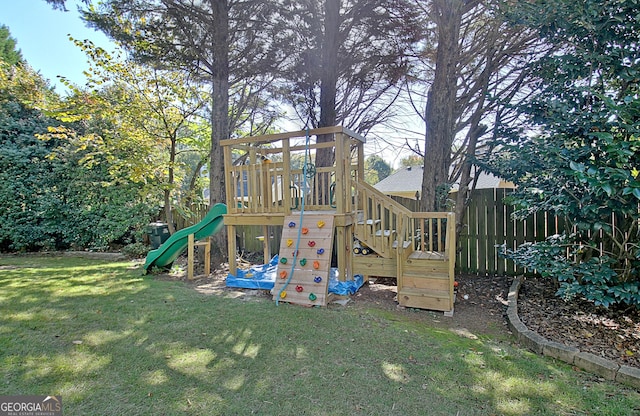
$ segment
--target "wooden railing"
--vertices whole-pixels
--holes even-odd
[[[413,212],[369,185],[361,181],[356,181],[357,220],[355,227],[355,236],[383,257],[393,257],[396,253],[401,257],[405,257],[415,251],[426,253],[433,257],[440,257],[446,259],[455,254],[455,247],[451,239],[455,239],[455,214],[450,212]]]
[[[353,209],[352,192],[352,182],[364,174],[364,155],[363,150],[364,138],[342,127],[331,127],[319,129],[254,137],[243,139],[225,140],[221,142],[224,151],[228,214],[270,214],[289,215],[292,211],[301,209],[303,202],[306,210],[334,210],[340,214],[350,213]],[[292,168],[296,161],[299,166],[304,159],[312,164],[315,154],[321,149],[330,149],[335,155],[336,164],[328,167],[317,167],[313,165],[305,171],[301,168]],[[317,143],[317,136],[331,136],[333,140]]]
[[[405,229],[412,212],[402,206],[363,181],[355,181],[355,188],[356,192],[355,199],[357,205],[356,209],[355,236],[380,255],[384,257],[394,257],[396,250],[402,251],[404,246],[397,247],[398,237],[406,235]]]
[[[455,214],[451,212],[412,212],[408,220],[405,237],[403,237],[405,241],[410,241],[414,250],[423,253],[428,253],[432,257],[441,257],[446,260],[451,256],[455,256]]]

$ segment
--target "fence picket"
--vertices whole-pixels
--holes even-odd
[[[460,273],[500,275],[505,274],[512,275],[521,274],[525,271],[510,261],[499,256],[496,246],[504,244],[508,249],[514,249],[523,243],[542,241],[552,235],[564,232],[566,226],[563,219],[547,212],[540,212],[524,220],[515,220],[511,217],[515,209],[504,200],[513,190],[500,188],[474,190],[467,208],[463,227],[459,236],[456,260],[456,270]],[[255,237],[264,234],[261,226],[238,226],[238,246],[248,252],[261,252],[263,243]],[[174,212],[174,217],[178,230],[197,223],[207,214],[208,206],[203,204],[192,207],[190,217],[185,219],[179,212]],[[394,196],[394,200],[415,213],[419,211],[419,201]],[[271,252],[276,254],[281,231],[275,227],[270,227],[270,233],[275,241],[271,247]],[[384,208],[380,206],[370,206],[371,210]]]

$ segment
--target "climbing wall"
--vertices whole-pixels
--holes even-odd
[[[329,214],[321,214],[305,213],[300,224],[300,214],[285,217],[279,254],[279,263],[273,292],[274,300],[310,306],[318,305],[326,307],[328,295],[328,285],[332,253],[334,228],[333,224],[334,216]],[[300,240],[298,244],[298,235],[300,231]]]

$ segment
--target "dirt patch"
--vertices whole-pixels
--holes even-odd
[[[511,279],[504,277],[482,277],[466,275],[456,277],[458,284],[453,315],[448,317],[442,312],[406,308],[399,306],[396,300],[397,290],[395,279],[385,278],[373,279],[362,287],[352,298],[352,302],[357,305],[373,306],[396,310],[406,314],[411,314],[412,319],[422,319],[437,327],[446,328],[458,334],[470,338],[487,337],[503,339],[510,334],[505,317],[507,305],[506,301]]]

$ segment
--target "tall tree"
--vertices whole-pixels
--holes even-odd
[[[86,20],[118,41],[138,60],[156,65],[172,66],[186,71],[193,72],[208,82],[211,90],[210,122],[211,126],[210,171],[210,204],[225,201],[224,182],[224,166],[220,140],[228,139],[233,128],[230,124],[230,88],[234,85],[245,87],[247,79],[253,79],[255,94],[260,93],[260,74],[277,64],[277,57],[269,45],[278,44],[278,32],[272,32],[273,36],[269,37],[262,35],[262,28],[269,25],[271,9],[267,2],[214,0],[199,2],[184,0],[109,0],[100,4],[98,8],[89,7],[83,14]],[[220,264],[224,258],[226,250],[226,238],[223,232],[215,236],[216,242],[211,262]],[[244,105],[238,105],[234,108],[243,109]],[[248,98],[242,94],[239,98]]]
[[[456,117],[455,113],[456,107],[455,97],[457,96],[458,68],[460,56],[460,28],[463,16],[467,7],[467,0],[433,0],[431,14],[437,29],[437,47],[435,59],[435,71],[433,81],[429,91],[425,111],[426,130],[424,151],[425,157],[425,166],[429,160],[429,169],[424,169],[422,188],[422,208],[426,211],[435,211],[442,208],[437,203],[438,188],[446,185],[449,181],[449,170],[451,163],[451,150],[455,134]]]
[[[409,102],[425,122],[424,147],[412,149],[426,160],[422,186],[422,209],[429,211],[448,208],[446,202],[441,199],[455,181],[460,183],[456,204],[457,231],[461,230],[466,205],[474,182],[473,163],[479,153],[490,152],[491,148],[486,145],[494,134],[495,120],[516,122],[509,107],[527,93],[527,86],[531,79],[526,64],[533,56],[543,54],[549,51],[533,31],[512,27],[502,16],[499,10],[500,0],[456,0],[452,1],[434,0],[428,3],[418,2],[415,6],[421,9],[430,25],[422,50],[418,51],[415,72],[417,82],[407,84]],[[425,97],[417,91],[426,86],[428,92]]]
[[[578,1],[555,0],[518,3],[512,16],[514,22],[536,30],[549,42],[558,46],[556,53],[536,62],[533,68],[540,77],[536,94],[518,108],[527,121],[527,130],[504,127],[499,142],[500,150],[489,163],[495,172],[519,185],[513,198],[521,218],[539,211],[551,211],[564,220],[565,232],[544,242],[523,245],[508,253],[509,257],[559,282],[559,294],[567,298],[580,297],[604,306],[617,304],[640,306],[640,240],[638,207],[640,203],[640,143],[640,76],[636,68],[640,60],[640,21],[637,17],[637,1],[604,2],[593,0]]]
[[[0,25],[0,57],[6,64],[11,65],[15,65],[23,61],[23,59],[20,50],[16,49],[17,43],[15,39],[10,36],[10,32],[8,26]]]
[[[86,143],[79,144],[52,133],[63,131],[59,128],[60,122],[47,116],[60,99],[51,89],[46,81],[25,62],[10,65],[0,57],[0,207],[0,251],[11,250],[27,251],[43,249],[105,249],[115,242],[123,244],[134,238],[133,232],[149,222],[149,201],[141,196],[139,184],[114,179],[108,170],[112,167],[108,158],[98,157],[92,167],[79,163],[82,159],[88,157],[93,149],[87,148]]]
[[[390,175],[392,170],[390,165],[379,156],[377,155],[372,155],[367,157],[365,161],[365,181],[370,184],[373,185],[384,179]]]
[[[291,59],[282,76],[286,85],[284,99],[294,107],[301,121],[312,128],[342,125],[364,134],[388,116],[402,80],[410,67],[405,51],[413,44],[421,39],[422,27],[407,0],[326,0],[322,2],[307,0],[302,2],[297,2],[281,15],[289,21],[284,23],[295,35],[289,52]],[[330,149],[316,154],[316,164],[320,166],[332,166],[334,156]],[[329,137],[320,137],[318,141],[329,140]]]
[[[157,69],[140,66],[122,59],[118,50],[115,56],[87,40],[74,40],[75,44],[89,56],[90,68],[86,73],[87,81],[83,88],[68,84],[76,97],[67,101],[62,116],[68,118],[70,110],[67,105],[74,105],[76,112],[80,112],[79,117],[87,116],[108,121],[118,127],[111,130],[109,137],[101,137],[102,151],[113,158],[112,170],[119,164],[131,171],[131,179],[135,181],[145,181],[150,177],[154,182],[160,181],[163,194],[165,217],[171,233],[175,232],[172,209],[180,183],[176,181],[182,170],[178,162],[178,148],[182,137],[189,134],[188,125],[204,115],[202,110],[208,97],[193,82],[185,72]],[[124,147],[137,147],[136,153],[113,157]],[[96,144],[96,134],[92,134],[85,139]]]

